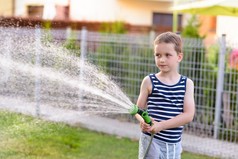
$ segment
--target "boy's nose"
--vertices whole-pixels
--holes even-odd
[[[165,62],[165,60],[162,56],[160,59],[160,62]]]

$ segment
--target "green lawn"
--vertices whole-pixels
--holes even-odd
[[[34,118],[28,116],[4,111],[0,111],[0,158],[7,159],[137,159],[138,141],[133,141],[133,140],[91,131],[80,127],[74,127],[61,123],[54,123]],[[182,155],[182,159],[211,159],[211,157],[201,156],[185,152]]]

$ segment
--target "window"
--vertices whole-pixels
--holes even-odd
[[[173,14],[167,13],[153,13],[153,26],[157,28],[158,30],[165,31],[171,31],[173,26]],[[181,28],[182,24],[182,15],[178,15],[178,28]]]
[[[33,6],[29,5],[31,6],[27,6],[28,16],[32,18],[42,18],[43,14],[43,6]]]
[[[54,19],[61,20],[69,19],[69,6],[66,6],[56,5],[56,15]]]
[[[57,5],[55,7],[56,14],[54,18],[52,19],[60,20],[64,20],[69,19],[69,6],[65,6]],[[29,5],[28,7],[27,5],[28,11],[28,17],[35,18],[43,18],[44,7],[43,5],[41,6],[37,6]]]

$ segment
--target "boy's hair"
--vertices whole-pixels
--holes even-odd
[[[177,53],[182,53],[182,40],[180,36],[180,35],[177,34],[172,32],[166,32],[162,33],[156,37],[154,41],[154,45],[161,43],[170,43],[174,44],[174,48]]]

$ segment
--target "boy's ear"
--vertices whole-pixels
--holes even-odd
[[[183,58],[183,53],[179,53],[178,56],[178,62],[181,62]]]

